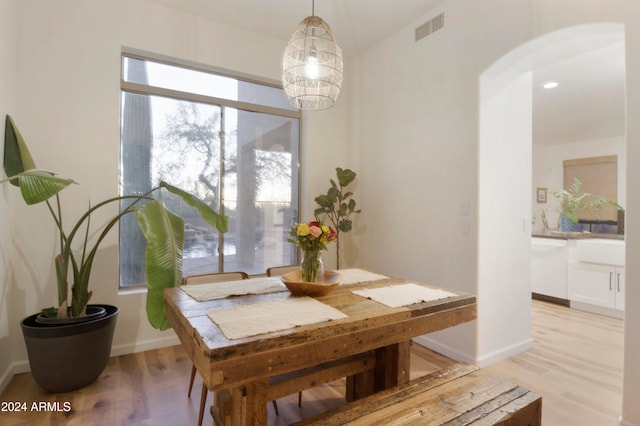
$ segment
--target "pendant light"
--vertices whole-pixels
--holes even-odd
[[[304,110],[320,110],[332,107],[335,103],[340,91],[343,78],[343,65],[342,52],[329,25],[319,17],[315,16],[314,1],[312,0],[312,16],[306,17],[292,34],[283,56],[282,65],[282,79],[285,92],[292,107]]]

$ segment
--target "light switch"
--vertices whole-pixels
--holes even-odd
[[[470,229],[470,222],[468,218],[464,218],[460,219],[460,232],[464,234],[468,234]]]
[[[460,204],[460,215],[464,217],[469,216],[470,212],[470,208],[469,201],[462,201]]]

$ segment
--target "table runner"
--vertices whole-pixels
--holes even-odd
[[[395,285],[372,289],[353,290],[352,293],[374,300],[387,306],[393,308],[424,302],[442,299],[455,296],[456,294],[442,290],[429,288],[412,283]]]
[[[186,293],[198,301],[204,301],[220,299],[232,296],[238,296],[252,294],[259,294],[277,292],[287,290],[279,277],[259,277],[249,279],[219,282],[204,284],[191,284],[180,286]],[[341,276],[341,285],[355,284],[369,281],[373,281],[390,278],[387,276],[356,268],[338,270]]]
[[[277,331],[288,329],[299,326],[314,324],[326,321],[347,318],[348,316],[333,307],[324,304],[310,297],[292,297],[287,299],[255,304],[238,306],[231,308],[219,310],[208,310],[208,316],[221,330],[226,337],[232,340]]]
[[[343,269],[337,270],[341,276],[341,285],[354,284],[363,282],[380,280],[390,278],[387,276],[379,274],[356,268],[351,269]]]
[[[260,277],[243,280],[225,281],[206,284],[190,284],[181,286],[181,289],[198,301],[203,301],[219,299],[234,296],[268,293],[287,290],[279,277]]]

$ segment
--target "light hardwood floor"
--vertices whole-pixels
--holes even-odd
[[[486,368],[543,395],[543,424],[547,426],[615,426],[620,413],[622,386],[622,353],[623,331],[622,321],[569,309],[534,300],[532,332],[536,343],[533,349]],[[47,394],[38,387],[29,374],[16,375],[0,397],[5,409],[9,402],[26,403],[27,412],[0,412],[1,425],[196,425],[200,391],[200,380],[194,387],[191,399],[186,397],[191,363],[180,346],[162,349],[112,358],[102,376],[93,384],[78,391],[57,395]],[[343,404],[344,381],[340,380],[304,392],[302,409],[297,406],[297,394],[278,400],[280,415],[276,416],[269,405],[269,425],[280,426]],[[412,378],[441,368],[452,361],[417,345],[412,346]],[[33,402],[58,402],[62,411],[66,402],[72,407],[70,412],[33,411]],[[211,416],[206,412],[204,424],[212,424]]]
[[[583,425],[588,426],[616,426],[621,413],[623,349],[623,321],[542,302],[533,301],[532,335],[536,344],[532,349],[491,366],[486,369],[509,379],[543,396],[542,420],[544,425],[555,426]]]

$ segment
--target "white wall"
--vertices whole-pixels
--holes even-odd
[[[478,190],[480,75],[514,49],[549,31],[595,18],[608,20],[605,6],[595,0],[571,13],[561,8],[555,8],[550,1],[527,2],[450,0],[429,15],[424,16],[358,58],[353,69],[359,80],[354,86],[353,103],[354,129],[362,170],[364,209],[367,215],[366,228],[361,237],[362,264],[390,274],[404,276],[481,295],[479,288],[479,219]],[[490,356],[477,343],[476,328],[484,325],[469,324],[443,334],[450,336],[443,344],[478,359]],[[416,27],[441,11],[445,11],[445,29],[414,43],[413,31]],[[509,303],[495,305],[496,318],[509,313]],[[521,231],[524,217],[531,217],[529,211],[513,219]],[[504,169],[510,159],[505,154],[494,167]],[[511,347],[527,340],[503,342],[505,355]],[[510,17],[496,25],[495,14]],[[525,187],[528,207],[530,182]],[[377,209],[382,204],[389,209]],[[495,238],[510,238],[496,234]],[[490,352],[501,351],[494,347]]]
[[[38,165],[73,178],[81,184],[65,191],[63,201],[67,215],[76,216],[88,203],[118,194],[120,51],[124,46],[276,80],[280,79],[280,58],[287,40],[277,40],[176,11],[142,0],[22,0],[17,3],[19,14],[17,49],[19,74],[13,82],[20,97],[11,112],[26,139]],[[16,191],[9,191],[15,215],[13,223],[15,256],[10,267],[7,297],[12,302],[7,313],[16,372],[28,368],[19,321],[41,308],[55,304],[55,280],[52,261],[55,251],[54,229],[44,206],[25,207]],[[145,294],[118,294],[117,232],[102,244],[92,275],[93,302],[110,303],[120,307],[112,354],[126,353],[178,342],[172,331],[158,332],[148,325],[145,312]],[[337,107],[333,113],[319,114],[303,130],[307,136],[301,151],[306,165],[302,170],[302,194],[316,194],[325,191],[336,166],[350,167],[336,162],[345,155],[347,142],[343,136],[346,118],[336,120]],[[314,202],[303,198],[303,214],[312,215]]]
[[[331,185],[329,179],[336,180],[336,167],[350,168],[358,174],[359,170],[354,164],[348,153],[351,142],[348,136],[349,128],[349,108],[350,100],[347,93],[349,86],[349,74],[345,75],[342,92],[339,96],[335,106],[330,110],[303,112],[303,129],[301,153],[302,175],[303,186],[300,195],[300,221],[306,221],[313,220],[316,204],[313,199],[320,194],[325,194]],[[349,264],[353,264],[353,255],[357,253],[357,246],[352,243],[352,234],[356,234],[360,220],[359,215],[353,215],[354,230],[348,233],[341,233],[341,268],[345,268]],[[327,253],[323,255],[323,261],[326,268],[335,268],[336,262],[336,244],[330,244]],[[359,204],[359,175],[348,189],[354,192],[353,198]]]
[[[466,26],[473,18],[465,13],[454,13],[454,5],[447,8],[447,28],[415,44],[413,29],[442,10],[437,10],[415,22],[356,59],[351,65],[357,78],[352,87],[352,132],[356,155],[359,159],[363,216],[359,238],[360,256],[357,260],[359,265],[391,275],[414,279],[476,294],[477,148],[477,111],[478,100],[477,85],[478,74],[467,73],[462,65],[473,61],[462,35],[452,29]],[[462,357],[469,355],[475,359],[476,342],[475,325],[467,324],[455,329],[455,351]],[[469,213],[462,216],[463,205]]]
[[[640,22],[637,18],[640,14],[640,2],[633,0],[625,1],[627,20],[625,24],[626,46],[626,66],[627,84],[626,88],[627,112],[627,143],[626,148],[627,162],[630,166],[627,170],[627,200],[625,220],[625,236],[626,256],[625,281],[626,285],[625,300],[625,319],[623,402],[621,425],[626,426],[640,426],[640,356],[640,310],[637,306],[640,302],[640,246],[640,168],[632,166],[640,161],[640,122],[636,119],[640,114]]]
[[[479,166],[478,284],[478,344],[476,358],[477,364],[482,367],[528,349],[534,345],[531,336],[531,311],[530,202],[530,195],[527,190],[531,185],[532,119],[532,74],[528,71],[513,81],[506,83],[498,91],[487,89],[492,85],[484,74],[481,79]]]
[[[536,203],[536,188],[540,187],[547,188],[551,191],[557,191],[564,187],[563,161],[572,159],[614,155],[618,156],[618,202],[621,206],[626,207],[626,145],[624,137],[605,140],[594,140],[564,144],[550,145],[533,144],[533,170],[532,197],[533,215],[539,215],[542,209],[546,209],[549,226],[554,228],[557,224],[558,214],[552,211],[557,205],[552,197],[547,197],[547,203]],[[533,227],[534,231],[539,231],[544,228],[541,220],[537,220]]]
[[[0,184],[0,390],[4,387],[13,376],[12,363],[12,347],[10,343],[9,327],[10,321],[8,309],[11,303],[8,297],[8,287],[11,275],[10,261],[13,254],[10,221],[11,213],[8,202],[8,193],[10,189],[6,184]],[[16,42],[17,0],[0,0],[0,55],[3,59],[0,63],[0,113],[2,136],[4,131],[5,116],[13,110],[15,105],[16,53]],[[0,142],[0,158],[4,157],[4,135]]]
[[[518,345],[527,336],[509,336],[511,342],[501,341],[501,349],[481,341],[489,330],[501,333],[504,322],[511,322],[512,307],[507,303],[496,303],[485,296],[497,293],[504,282],[498,279],[496,287],[486,289],[479,286],[492,284],[479,265],[484,255],[482,237],[480,215],[485,207],[479,205],[479,141],[480,137],[479,108],[480,75],[515,49],[548,33],[583,24],[617,22],[636,29],[627,38],[627,54],[634,57],[635,63],[627,63],[627,77],[636,85],[635,98],[628,109],[629,117],[640,110],[640,59],[637,52],[640,45],[640,22],[631,18],[640,16],[640,2],[619,0],[605,2],[596,0],[535,0],[515,2],[508,0],[448,0],[443,6],[413,23],[359,57],[351,64],[358,79],[354,82],[352,99],[353,135],[360,164],[365,222],[364,231],[359,237],[360,265],[390,274],[418,279],[449,288],[474,292],[479,295],[480,311],[493,310],[490,316],[480,315],[478,322],[435,337],[459,353],[483,361],[497,352],[509,353],[510,345]],[[640,398],[638,372],[640,368],[640,339],[634,325],[639,323],[635,313],[635,322],[627,322],[626,375],[624,416],[628,424],[640,424],[637,402]],[[413,39],[413,29],[441,11],[446,11],[445,29],[417,43]],[[627,243],[636,258],[640,252],[632,228],[640,226],[640,216],[627,222]],[[640,157],[640,149],[628,138],[627,162]],[[634,192],[631,186],[627,188],[628,218],[640,202],[632,200]],[[631,265],[632,272],[627,271],[628,291],[637,282],[640,271]],[[470,205],[468,234],[463,231],[462,205]],[[640,288],[636,286],[627,300],[629,309],[640,301]],[[506,237],[495,232],[496,243],[502,247]],[[525,203],[530,208],[530,183],[524,187],[528,199]],[[504,167],[510,158],[505,158],[493,167]],[[516,227],[514,223],[505,223],[505,228]],[[628,183],[635,173],[629,170]],[[521,299],[513,302],[520,307]]]

